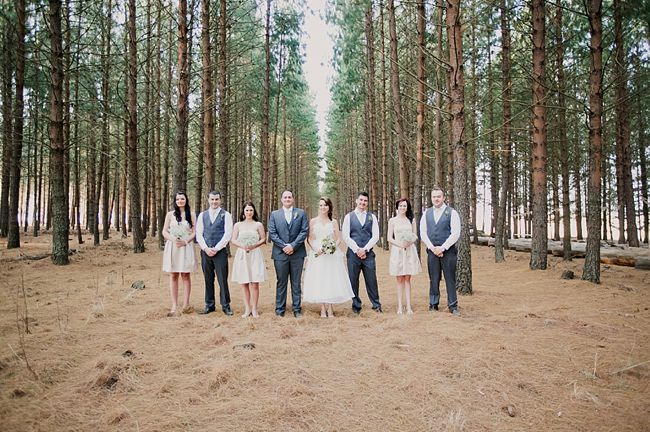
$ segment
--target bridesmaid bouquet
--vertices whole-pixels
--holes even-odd
[[[400,230],[395,233],[395,236],[398,241],[405,243],[412,243],[416,241],[417,239],[417,235],[411,231],[409,230]]]
[[[185,224],[181,223],[182,224],[172,225],[169,227],[169,231],[171,235],[172,236],[179,240],[183,239],[185,236],[189,234],[189,231]]]
[[[239,233],[238,240],[239,243],[246,247],[249,247],[253,246],[258,243],[259,239],[258,233],[253,231],[243,231]],[[247,253],[250,251],[246,251]]]
[[[317,257],[321,254],[333,254],[336,250],[336,243],[333,238],[332,238],[328,236],[328,237],[323,238],[321,244],[321,252],[315,254],[315,257]]]

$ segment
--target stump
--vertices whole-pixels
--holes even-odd
[[[570,280],[575,278],[575,275],[573,271],[569,270],[564,270],[561,275],[561,279],[563,279]]]

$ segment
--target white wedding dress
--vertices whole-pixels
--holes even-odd
[[[316,257],[314,251],[307,247],[308,252],[303,284],[303,301],[309,303],[344,303],[354,297],[347,271],[344,264],[344,254],[338,249],[332,254],[322,254]],[[312,246],[319,250],[324,238],[329,237],[334,238],[333,222],[325,224],[316,221],[313,226],[313,234],[314,240]]]

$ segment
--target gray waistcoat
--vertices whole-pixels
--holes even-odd
[[[427,231],[427,235],[434,246],[439,246],[443,244],[451,234],[451,215],[452,207],[447,206],[436,224],[434,217],[434,207],[429,208],[426,213]]]
[[[225,212],[222,208],[215,219],[213,224],[210,219],[209,210],[203,212],[203,236],[205,240],[208,247],[212,248],[222,239],[225,232]]]

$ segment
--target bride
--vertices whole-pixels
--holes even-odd
[[[344,263],[342,252],[338,249],[341,239],[338,221],[332,219],[332,201],[328,198],[320,198],[319,203],[319,215],[310,220],[309,236],[307,242],[310,249],[307,259],[307,263],[304,278],[304,290],[303,301],[310,303],[321,303],[321,317],[333,317],[332,304],[343,303],[353,298],[354,296]]]

